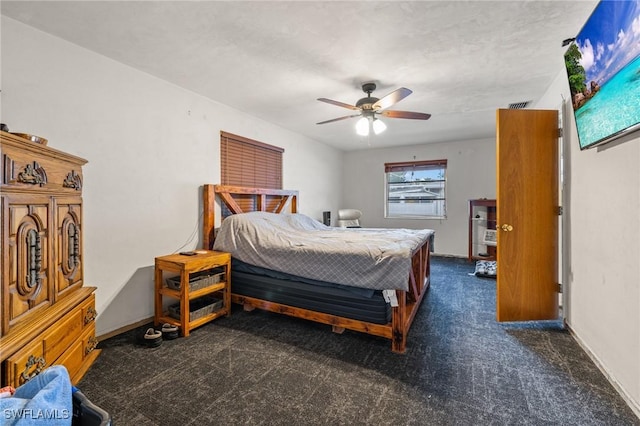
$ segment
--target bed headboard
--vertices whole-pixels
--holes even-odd
[[[203,224],[203,248],[208,249],[212,248],[215,235],[215,207],[216,195],[220,202],[223,219],[229,215],[254,211],[263,211],[277,213],[297,213],[298,203],[298,191],[262,188],[255,188],[232,186],[205,184],[203,188],[203,207],[204,211]]]

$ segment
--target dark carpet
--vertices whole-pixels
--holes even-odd
[[[110,413],[116,425],[337,425],[640,425],[637,417],[562,325],[560,321],[521,325],[499,324],[495,321],[495,280],[470,276],[475,265],[460,259],[434,257],[432,263],[432,284],[410,332],[407,354],[392,354],[389,341],[355,332],[332,333],[329,326],[260,311],[244,312],[237,307],[229,318],[222,318],[193,331],[190,337],[163,342],[159,348],[145,348],[136,342],[144,327],[101,342],[102,353],[78,386],[93,402]]]

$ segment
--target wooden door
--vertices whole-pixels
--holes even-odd
[[[497,321],[517,321],[557,319],[559,315],[557,274],[558,262],[558,145],[558,112],[543,110],[497,110],[497,234],[498,238]]]

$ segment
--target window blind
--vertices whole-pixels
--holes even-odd
[[[282,189],[282,155],[285,149],[222,131],[220,135],[221,185],[257,188]],[[252,211],[257,208],[255,197],[248,195],[241,197],[237,197],[236,201],[244,211]],[[268,211],[273,211],[279,200],[273,199],[264,207]],[[222,217],[229,214],[223,205]]]
[[[220,136],[221,184],[225,185],[261,188],[282,189],[282,154],[285,149],[222,131]]]
[[[429,160],[419,161],[405,162],[385,163],[385,173],[396,172],[408,172],[422,170],[435,170],[445,168],[446,170],[447,163],[447,159],[442,159],[438,160]]]

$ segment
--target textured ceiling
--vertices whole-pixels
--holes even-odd
[[[494,137],[495,110],[519,101],[537,101],[563,67],[563,40],[576,35],[598,1],[390,1],[386,2],[320,1],[5,1],[0,4],[2,14],[197,93],[316,140],[347,150]],[[375,81],[379,88],[373,95],[379,98],[401,86],[414,92],[391,109],[431,113],[431,120],[386,119],[387,131],[368,140],[354,134],[355,118],[318,126],[314,123],[351,114],[349,110],[316,101],[321,96],[353,105],[362,96],[361,83]]]

